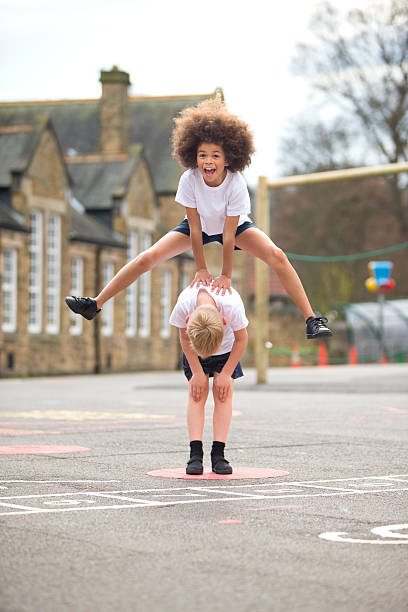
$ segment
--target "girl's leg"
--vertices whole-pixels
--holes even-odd
[[[191,248],[191,242],[190,237],[180,232],[170,231],[157,242],[148,249],[139,254],[137,257],[122,267],[112,279],[96,297],[97,307],[101,308],[106,301],[127,287],[132,283],[142,274],[152,269],[162,262],[182,253]]]
[[[214,405],[213,422],[213,440],[225,443],[227,438],[231,421],[232,411],[233,383],[226,399],[221,403],[213,386]],[[215,371],[214,375],[215,379],[217,375]]]
[[[190,382],[189,386],[187,412],[187,424],[190,441],[197,440],[202,440],[205,420],[205,405],[209,391],[209,387],[208,376],[207,379],[207,387],[199,401],[194,401],[191,391]]]
[[[274,244],[270,238],[263,232],[257,228],[251,227],[236,236],[235,240],[236,246],[267,263],[277,274],[283,286],[306,320],[314,315],[313,311],[301,282],[295,270],[282,250]]]

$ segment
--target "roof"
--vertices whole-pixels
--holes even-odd
[[[12,171],[21,171],[26,168],[33,152],[38,133],[31,125],[22,125],[12,129],[0,127],[0,187],[11,187],[12,177]]]
[[[200,96],[157,98],[131,98],[131,143],[143,142],[144,153],[151,170],[155,189],[157,193],[172,193],[177,191],[178,181],[183,170],[177,160],[171,156],[171,136],[174,126],[173,118],[179,115],[183,108],[195,105],[210,97],[212,93]]]
[[[4,203],[0,202],[0,228],[23,232],[28,232],[29,230],[25,226],[23,218],[17,213],[11,209]]]
[[[115,156],[95,155],[67,158],[70,175],[74,182],[72,190],[76,197],[88,210],[104,210],[112,208],[112,197],[116,195],[120,197],[126,193],[129,182],[141,158],[141,147],[133,147],[131,156],[124,154]]]
[[[130,97],[131,131],[130,138],[131,144],[142,144],[151,173],[156,193],[175,193],[182,168],[172,156],[170,139],[173,126],[173,118],[177,116],[184,107],[195,105],[214,94],[162,97]],[[99,99],[93,100],[71,100],[32,102],[14,102],[0,103],[0,125],[7,126],[18,124],[30,124],[40,119],[50,117],[65,156],[74,150],[79,156],[99,151]]]
[[[64,157],[53,125],[49,118],[37,118],[33,117],[33,123],[2,124],[0,116],[0,187],[12,187],[12,171],[22,172],[27,169],[37,147],[40,141],[41,136],[44,130],[50,130],[56,140],[56,144],[62,161],[64,170],[68,184],[71,184],[71,178],[66,169],[64,161]]]
[[[121,248],[125,248],[125,240],[119,233],[115,232],[106,226],[102,224],[89,215],[84,212],[80,212],[73,207],[71,207],[72,217],[72,223],[70,235],[71,240]]]

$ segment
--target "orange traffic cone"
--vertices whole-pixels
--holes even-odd
[[[358,354],[356,346],[354,344],[349,347],[349,365],[358,365]]]
[[[327,366],[329,365],[327,348],[325,343],[320,341],[318,349],[318,365],[321,366]]]
[[[291,360],[291,366],[294,367],[299,367],[301,366],[299,352],[298,344],[296,344],[292,346]]]
[[[388,361],[385,351],[383,351],[380,361],[381,364],[388,364]]]

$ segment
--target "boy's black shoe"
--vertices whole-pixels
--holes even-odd
[[[332,335],[332,331],[327,327],[326,323],[328,322],[327,318],[323,317],[309,317],[306,322],[306,338],[311,339],[321,337],[327,337]]]
[[[199,475],[203,474],[203,462],[202,457],[201,457],[197,455],[193,455],[188,461],[187,463],[186,470],[186,474],[191,475]]]
[[[91,320],[102,310],[97,308],[97,303],[93,298],[85,297],[68,296],[64,299],[69,308],[75,313],[81,315],[88,320]]]
[[[226,459],[223,456],[217,455],[211,458],[212,462],[212,471],[217,474],[225,475],[232,474],[233,470],[232,467]]]

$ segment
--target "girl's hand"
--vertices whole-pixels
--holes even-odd
[[[212,276],[205,267],[204,269],[197,270],[194,279],[191,284],[190,287],[194,287],[196,283],[198,288],[201,282],[204,286],[210,286],[212,281]]]
[[[201,398],[206,392],[208,384],[208,378],[206,374],[202,371],[199,373],[193,374],[189,382],[190,389],[192,397],[195,402],[199,402]]]
[[[223,372],[219,373],[214,372],[214,381],[213,386],[215,390],[216,395],[221,402],[226,401],[232,389],[233,379],[229,376]]]
[[[214,289],[217,295],[221,292],[221,295],[224,297],[226,289],[231,294],[232,294],[231,287],[231,279],[225,275],[221,275],[212,281],[211,290],[214,291]]]

